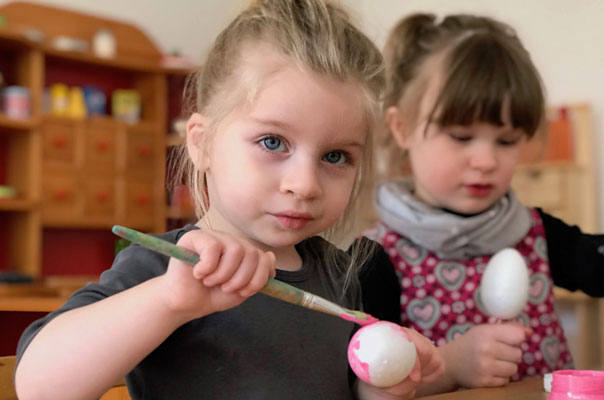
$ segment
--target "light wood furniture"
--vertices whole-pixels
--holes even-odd
[[[431,396],[421,397],[420,400],[509,400],[511,399],[518,400],[548,400],[549,394],[544,390],[543,379],[538,378],[512,383],[504,387],[490,388],[482,388],[458,391]]]
[[[1,5],[0,12],[8,21],[0,29],[0,69],[8,85],[19,85],[28,88],[31,94],[32,116],[24,120],[12,120],[0,113],[0,183],[16,187],[18,195],[13,199],[0,199],[0,270],[13,270],[38,278],[46,275],[42,269],[45,238],[47,230],[78,233],[95,230],[108,231],[113,224],[121,224],[145,231],[164,232],[169,211],[166,200],[165,179],[167,139],[170,120],[180,114],[178,102],[188,70],[161,68],[161,53],[145,34],[130,24],[24,1]],[[140,93],[142,113],[140,122],[133,124],[117,121],[109,116],[78,120],[44,114],[42,107],[44,89],[59,81],[73,87],[92,84],[103,88],[110,104],[112,91],[119,88],[134,89]],[[116,39],[117,51],[115,58],[100,58],[89,52],[63,51],[53,47],[52,40],[59,35],[75,37],[90,42],[95,33],[102,29],[109,29]],[[32,37],[37,32],[41,40]],[[52,259],[60,258],[53,252]]]
[[[17,400],[14,386],[14,382],[15,356],[7,356],[5,357],[0,357],[0,400]]]
[[[16,356],[5,356],[0,358],[0,400],[17,400],[14,384],[14,372],[16,360]],[[129,400],[130,398],[128,394],[127,389],[123,380],[121,380],[106,393],[101,398],[101,400]]]
[[[587,369],[600,370],[604,369],[604,299],[592,298],[581,292],[572,292],[559,288],[553,288],[556,301],[556,311],[561,320],[576,369]]]
[[[544,161],[538,160],[521,166],[514,177],[513,186],[520,200],[530,206],[536,206],[572,225],[577,225],[586,233],[599,233],[596,194],[592,120],[591,110],[588,104],[571,104],[560,107],[550,107],[549,114],[564,113],[568,120],[572,135],[571,159],[564,161]],[[604,300],[591,298],[580,292],[572,293],[555,287],[556,309],[562,321],[576,367],[582,369],[595,369],[604,368],[604,318]]]
[[[570,104],[562,107],[549,107],[549,114],[565,113],[570,125],[572,136],[572,159],[555,161],[539,160],[539,147],[533,147],[537,154],[533,162],[524,163],[520,165],[514,177],[512,185],[521,201],[525,204],[539,207],[570,224],[577,224],[584,232],[593,233],[599,231],[596,199],[594,145],[591,110],[588,104]],[[534,142],[538,142],[540,138],[535,138]]]

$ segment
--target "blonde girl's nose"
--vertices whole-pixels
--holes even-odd
[[[318,166],[310,163],[300,163],[291,165],[286,170],[282,177],[281,184],[281,192],[291,194],[300,199],[311,199],[319,196],[322,192],[322,188],[320,180]]]

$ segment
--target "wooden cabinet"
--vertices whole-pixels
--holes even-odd
[[[18,270],[28,274],[36,274],[41,260],[39,250],[41,237],[39,200],[40,192],[39,167],[40,159],[40,140],[36,131],[39,108],[34,106],[31,117],[13,121],[0,112],[0,185],[12,187],[17,195],[13,197],[0,199],[0,269],[9,270]],[[43,60],[41,53],[34,50],[17,35],[7,34],[0,36],[0,67],[6,85],[16,85],[28,88],[33,102],[39,104],[39,94],[32,89],[41,84],[41,71]]]
[[[550,108],[551,118],[566,118],[571,140],[567,159],[536,159],[521,166],[514,177],[513,184],[519,198],[527,205],[541,207],[547,212],[569,223],[578,225],[584,232],[591,233],[599,232],[596,200],[594,154],[590,107],[585,104],[575,104],[562,107]],[[577,369],[599,369],[604,367],[604,327],[602,316],[604,316],[604,300],[591,298],[581,292],[571,293],[559,288],[554,288],[556,310],[561,320]],[[534,147],[536,154],[543,154],[547,157],[548,152]],[[550,142],[556,137],[549,137]]]
[[[168,206],[165,185],[167,138],[170,121],[179,115],[181,95],[187,70],[164,69],[160,65],[161,53],[143,32],[128,24],[52,7],[25,2],[2,4],[0,12],[8,22],[0,28],[0,69],[8,85],[18,85],[28,89],[31,99],[31,117],[21,120],[13,120],[0,113],[0,184],[15,187],[17,194],[16,198],[0,199],[0,271],[14,270],[39,279],[61,270],[72,275],[74,270],[83,275],[94,275],[107,268],[113,257],[113,247],[105,245],[115,238],[109,229],[116,223],[144,231],[161,232],[165,230]],[[92,85],[102,89],[111,105],[111,93],[117,89],[137,90],[141,100],[141,117],[138,123],[120,122],[109,115],[77,119],[53,115],[42,107],[44,91],[58,82],[70,87]],[[53,46],[53,39],[60,35],[78,38],[90,43],[95,33],[102,29],[110,29],[116,40],[117,52],[114,58],[100,58],[87,51],[60,51]],[[71,245],[83,241],[103,243],[102,256],[90,255],[90,249],[83,251],[84,245]]]
[[[541,207],[546,211],[570,224],[576,224],[585,232],[597,232],[599,228],[597,215],[593,136],[591,125],[591,111],[589,106],[585,104],[574,104],[561,107],[553,107],[549,109],[550,119],[561,118],[567,119],[571,143],[567,158],[555,159],[541,159],[554,152],[540,147],[540,138],[535,138],[525,158],[526,162],[519,167],[514,177],[512,185],[521,201],[527,205]],[[551,142],[556,140],[556,136],[543,138]],[[544,146],[553,146],[546,142],[542,142]]]

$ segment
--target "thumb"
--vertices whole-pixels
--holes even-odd
[[[419,383],[421,380],[421,364],[418,356],[416,356],[415,364],[414,365],[408,376],[408,377],[411,381],[415,383]]]

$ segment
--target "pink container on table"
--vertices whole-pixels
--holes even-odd
[[[566,400],[570,399],[587,400],[604,400],[604,371],[582,370],[560,370],[554,372],[552,382],[551,393],[548,400]]]

